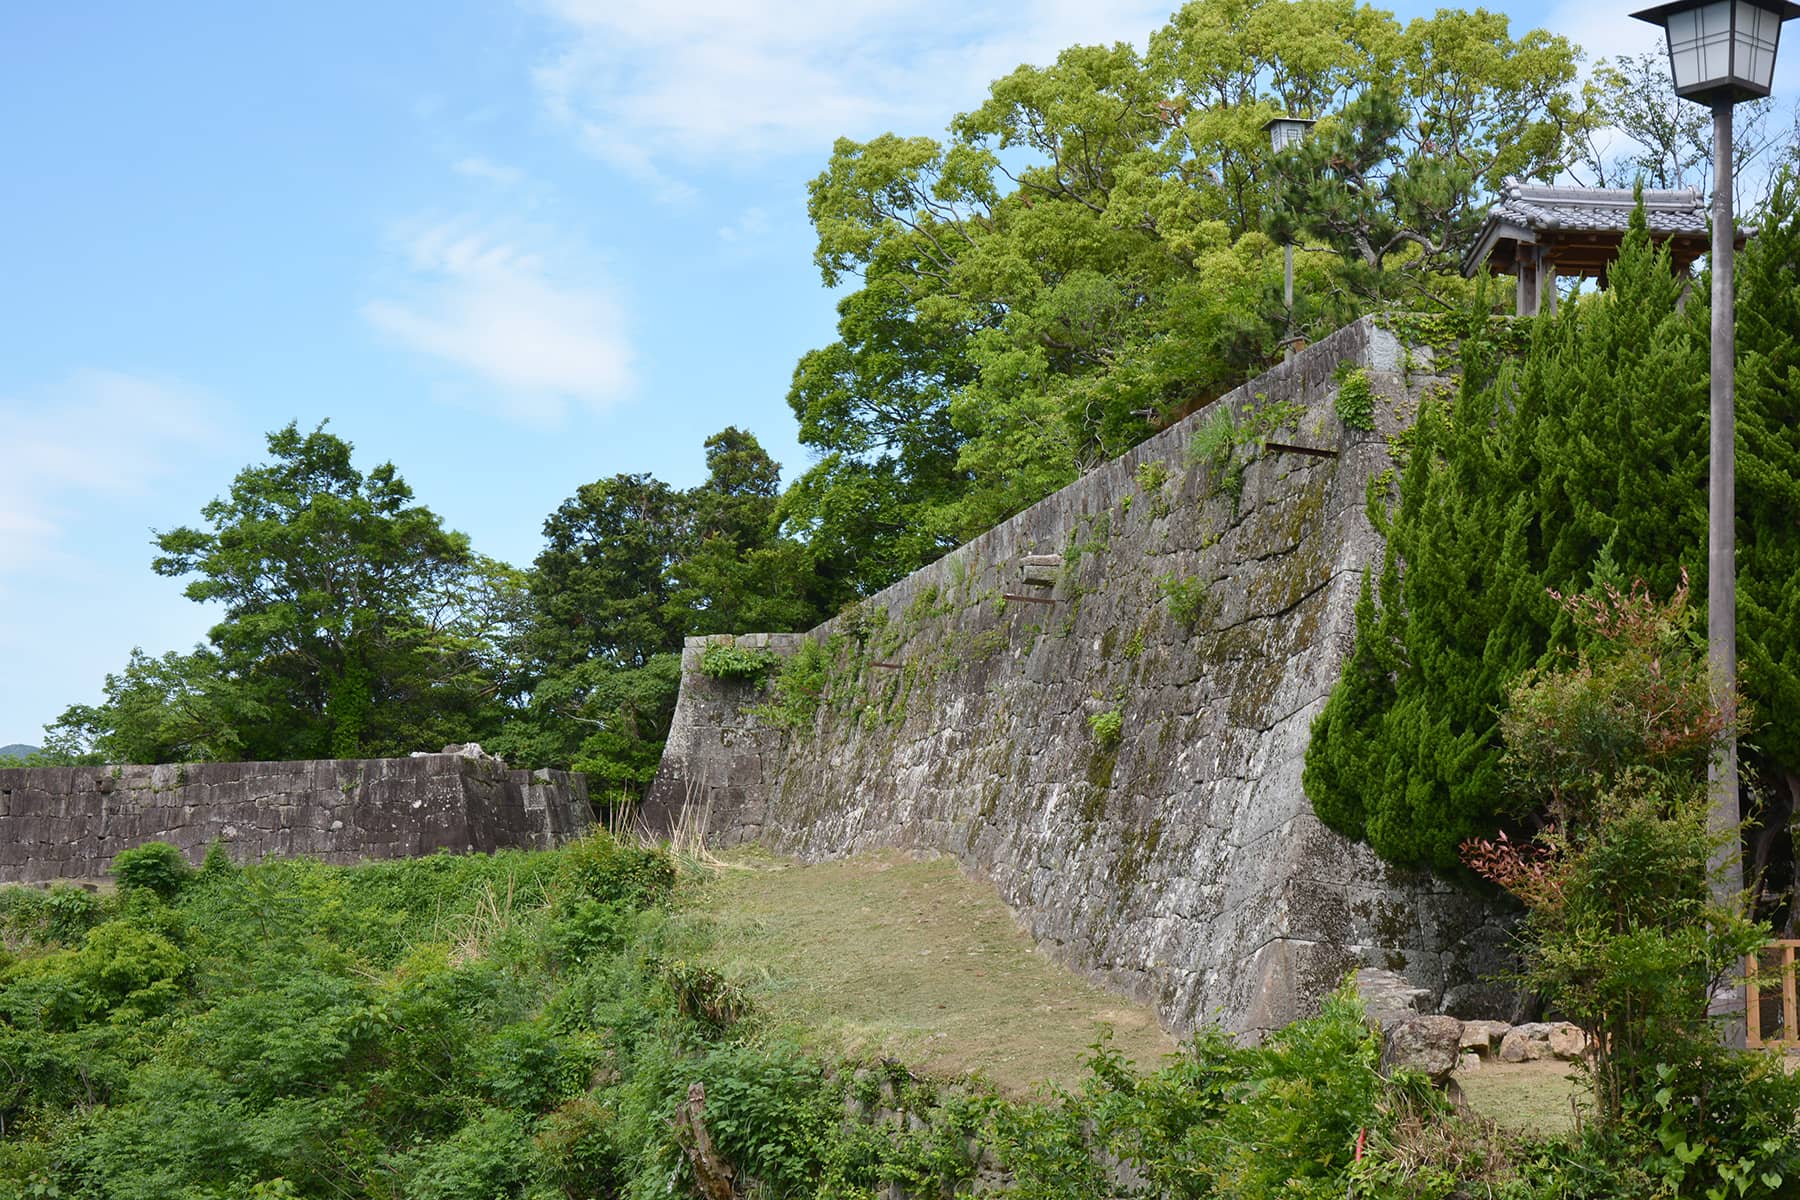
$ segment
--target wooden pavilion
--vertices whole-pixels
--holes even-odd
[[[1542,295],[1552,312],[1556,303],[1555,279],[1560,275],[1604,279],[1621,246],[1638,198],[1632,190],[1528,185],[1509,177],[1461,265],[1465,276],[1472,276],[1485,265],[1496,274],[1512,274],[1518,277],[1516,311],[1520,316],[1536,315]],[[1641,196],[1651,239],[1669,246],[1673,268],[1682,274],[1710,249],[1709,214],[1698,189],[1643,190]]]

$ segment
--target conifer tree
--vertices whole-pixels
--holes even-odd
[[[1603,293],[1574,300],[1534,322],[1527,351],[1516,361],[1502,361],[1490,340],[1464,343],[1465,380],[1456,398],[1427,401],[1403,446],[1397,496],[1385,485],[1370,494],[1370,515],[1388,540],[1383,570],[1364,585],[1352,658],[1314,729],[1304,782],[1321,819],[1393,861],[1454,868],[1459,841],[1537,815],[1506,809],[1499,778],[1499,719],[1509,684],[1528,668],[1580,647],[1548,594],[1643,581],[1655,594],[1673,594],[1685,569],[1697,595],[1703,593],[1707,514],[1709,327],[1703,280],[1679,312],[1682,282],[1650,242],[1638,213]],[[1752,768],[1749,812],[1762,806],[1754,869],[1781,857],[1780,836],[1800,798],[1800,409],[1800,188],[1783,179],[1738,261],[1737,473],[1740,684],[1753,712],[1745,753]]]
[[[1370,514],[1387,539],[1386,562],[1359,602],[1357,638],[1344,677],[1315,726],[1304,782],[1321,819],[1393,861],[1455,868],[1459,842],[1490,830],[1507,815],[1499,779],[1498,715],[1509,684],[1553,648],[1568,648],[1573,637],[1546,590],[1580,591],[1599,581],[1643,580],[1663,595],[1673,591],[1684,567],[1698,575],[1704,549],[1707,352],[1703,311],[1676,311],[1680,288],[1665,254],[1651,245],[1638,213],[1605,293],[1566,303],[1559,314],[1536,321],[1523,359],[1503,362],[1479,337],[1464,345],[1466,377],[1457,397],[1426,401],[1404,451],[1397,498],[1371,493]]]

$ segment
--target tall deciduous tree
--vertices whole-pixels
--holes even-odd
[[[390,462],[363,473],[352,465],[352,445],[319,427],[305,434],[292,424],[267,438],[272,462],[241,470],[227,494],[201,510],[208,528],[182,527],[158,535],[154,570],[170,577],[195,576],[184,591],[191,600],[222,604],[223,618],[210,635],[225,674],[270,715],[268,722],[245,733],[245,752],[268,757],[402,753],[446,728],[465,728],[478,711],[485,682],[471,677],[446,649],[417,605],[418,598],[450,587],[471,564],[467,540],[419,503]]]
[[[1502,16],[1448,12],[1407,25],[1353,0],[1196,0],[1180,9],[1140,53],[1128,45],[1070,47],[1046,67],[1022,67],[994,83],[984,104],[955,118],[945,140],[887,134],[867,142],[840,141],[808,194],[822,275],[831,286],[857,276],[862,286],[840,303],[839,341],[802,358],[790,397],[805,441],[822,456],[782,501],[786,526],[816,550],[819,566],[853,593],[877,589],[1139,441],[1168,419],[1228,390],[1271,361],[1286,327],[1280,246],[1263,231],[1282,198],[1289,210],[1273,227],[1312,241],[1299,266],[1300,326],[1336,325],[1393,291],[1391,276],[1404,273],[1411,290],[1460,297],[1464,283],[1443,273],[1480,197],[1505,173],[1546,174],[1566,158],[1564,134],[1586,114],[1564,95],[1576,54],[1565,41],[1537,31],[1512,39]],[[1325,151],[1277,165],[1262,125],[1280,112],[1321,117],[1322,146],[1356,136],[1354,171]],[[1321,198],[1341,220],[1302,225]]]
[[[84,746],[109,757],[152,761],[190,757],[290,758],[394,754],[479,735],[493,719],[494,684],[478,644],[482,639],[474,601],[482,585],[464,535],[444,529],[438,516],[418,502],[391,462],[362,473],[352,462],[352,445],[319,427],[305,433],[294,423],[266,438],[271,461],[240,470],[226,494],[203,507],[204,527],[183,526],[156,535],[158,574],[189,579],[185,595],[223,608],[205,651],[153,659],[136,652],[122,675],[108,677],[105,705],[70,709],[54,728],[65,752]]]
[[[677,491],[647,474],[621,474],[583,486],[548,518],[544,527],[546,544],[535,563],[529,588],[536,615],[531,636],[537,657],[550,670],[564,670],[592,660],[616,667],[643,666],[653,655],[679,649],[684,623],[668,571],[684,550],[688,536],[685,506]]]
[[[546,545],[529,578],[530,610],[521,642],[528,654],[529,697],[493,744],[508,759],[532,765],[570,766],[587,772],[598,791],[630,796],[653,777],[672,717],[679,684],[679,653],[684,635],[714,632],[781,631],[807,627],[819,617],[808,548],[779,536],[776,512],[780,470],[752,434],[731,426],[705,440],[707,479],[697,487],[680,491],[648,475],[621,475],[583,486],[545,524]]]

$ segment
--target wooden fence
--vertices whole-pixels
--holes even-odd
[[[1748,1046],[1754,1048],[1770,1047],[1800,1051],[1800,1005],[1797,1001],[1796,980],[1796,951],[1800,949],[1800,940],[1775,940],[1746,960],[1747,1001],[1746,1008]]]

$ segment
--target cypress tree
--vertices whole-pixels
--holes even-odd
[[[1704,575],[1707,350],[1702,306],[1676,311],[1681,283],[1649,239],[1639,210],[1603,293],[1577,298],[1534,322],[1523,357],[1507,361],[1490,339],[1464,343],[1465,377],[1456,395],[1423,402],[1416,425],[1401,447],[1397,498],[1383,480],[1370,493],[1370,514],[1388,543],[1383,569],[1365,586],[1346,672],[1314,727],[1303,781],[1321,819],[1343,833],[1366,840],[1387,860],[1454,869],[1461,841],[1525,814],[1508,812],[1499,762],[1498,714],[1511,680],[1548,654],[1571,647],[1574,637],[1549,594],[1641,578],[1666,596],[1684,570]]]

